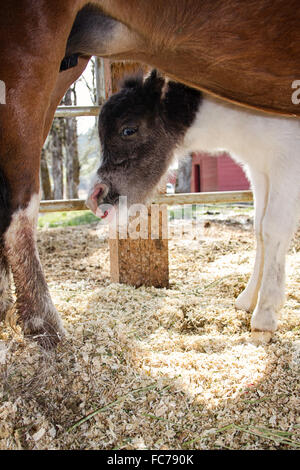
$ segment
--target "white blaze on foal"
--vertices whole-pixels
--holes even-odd
[[[11,267],[16,288],[18,313],[23,324],[24,332],[30,334],[41,344],[45,347],[54,345],[64,333],[62,323],[58,314],[52,302],[42,270],[36,243],[36,229],[40,198],[39,194],[33,194],[27,208],[17,210],[13,215],[9,226],[4,236],[4,240],[7,258]]]

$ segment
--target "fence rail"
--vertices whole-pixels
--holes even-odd
[[[55,116],[56,117],[64,118],[69,117],[93,116],[98,116],[101,108],[101,106],[60,106],[56,109]]]
[[[223,191],[210,192],[188,193],[164,194],[160,194],[156,196],[153,202],[159,204],[173,205],[194,204],[207,204],[226,203],[253,202],[253,196],[252,191],[246,190],[241,191]]]
[[[160,204],[173,205],[196,204],[207,204],[230,203],[238,203],[253,202],[253,196],[252,191],[226,191],[224,192],[180,193],[174,194],[161,194],[155,197],[152,203]],[[70,200],[55,200],[41,201],[40,206],[40,212],[53,212],[66,211],[87,210],[84,199],[72,199]]]

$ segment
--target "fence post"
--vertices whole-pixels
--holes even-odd
[[[95,61],[95,67],[96,85],[97,105],[102,105],[106,99],[105,75],[104,70],[104,59],[97,57],[96,56]]]
[[[112,282],[123,283],[137,287],[143,286],[168,287],[169,283],[168,242],[168,219],[167,206],[152,205],[148,210],[147,219],[147,229],[146,233],[139,227],[139,236],[133,239],[130,235],[128,229],[126,239],[117,231],[113,234],[111,233],[109,241],[110,255],[110,270]]]

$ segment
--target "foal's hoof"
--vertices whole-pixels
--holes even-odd
[[[261,345],[266,344],[270,342],[272,337],[272,332],[268,331],[252,330],[251,335],[251,340],[254,344],[259,345]]]
[[[252,299],[249,299],[249,296],[245,294],[245,291],[238,296],[235,302],[235,307],[237,310],[241,310],[252,313],[251,312],[255,309],[254,308],[252,304]]]

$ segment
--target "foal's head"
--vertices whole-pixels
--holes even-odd
[[[129,78],[125,81],[121,90],[107,101],[101,111],[99,118],[99,131],[102,153],[101,163],[97,173],[97,180],[92,188],[88,202],[89,207],[95,212],[100,203],[117,205],[119,196],[127,196],[128,204],[145,202],[151,195],[169,166],[177,146],[181,141],[185,133],[194,120],[201,98],[201,92],[197,91],[179,83],[167,82],[154,70],[144,81],[142,75]]]

